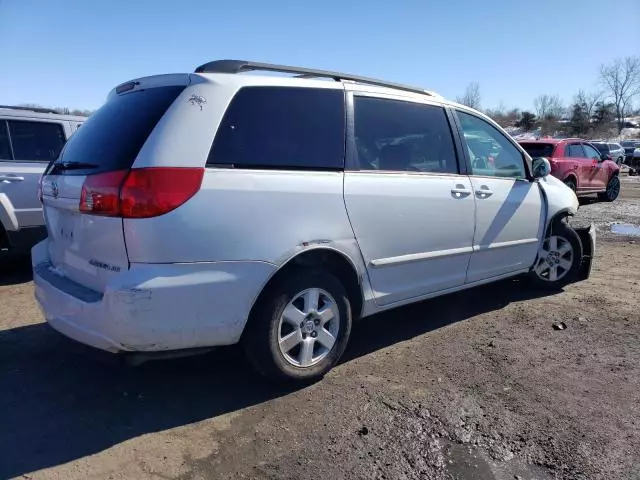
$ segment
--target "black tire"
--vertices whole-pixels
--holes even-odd
[[[618,175],[614,175],[608,182],[606,191],[598,194],[598,198],[600,201],[613,202],[618,198],[620,190],[620,181]]]
[[[351,306],[344,286],[332,275],[324,271],[314,270],[297,270],[272,287],[254,308],[243,335],[242,343],[248,359],[254,368],[265,377],[279,381],[296,382],[311,382],[323,377],[331,368],[337,364],[345,349],[350,335],[352,323]],[[316,363],[306,367],[296,366],[286,359],[279,346],[280,330],[280,319],[287,305],[301,293],[309,289],[322,289],[332,297],[339,312],[339,320],[334,344],[326,356]]]
[[[567,186],[575,193],[577,192],[577,188],[576,183],[572,178],[568,178],[564,180],[565,185]]]
[[[583,251],[581,240],[576,232],[565,220],[553,222],[546,235],[543,247],[529,275],[529,280],[535,287],[547,290],[558,290],[572,282],[578,273],[582,261]],[[544,247],[549,247],[548,243],[552,236],[569,243],[570,244],[572,253],[569,267],[565,269],[557,263],[556,271],[563,274],[554,281],[548,272],[538,273],[538,267],[546,268],[547,262],[546,258],[541,257]],[[560,261],[569,261],[567,254],[554,258]]]

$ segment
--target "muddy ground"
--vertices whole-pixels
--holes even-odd
[[[577,221],[595,221],[598,226],[598,253],[591,279],[544,297],[514,279],[410,306],[359,323],[343,362],[317,385],[286,391],[266,383],[252,373],[236,349],[225,349],[206,356],[150,363],[134,369],[109,361],[49,330],[35,306],[27,263],[4,264],[0,279],[0,478],[63,479],[201,479],[205,478],[328,479],[640,479],[640,238],[610,234],[610,222],[640,223],[640,177],[623,177],[622,198],[612,204],[584,202]],[[553,330],[553,322],[565,322],[567,329]]]

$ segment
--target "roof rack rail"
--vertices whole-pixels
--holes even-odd
[[[31,111],[39,113],[44,113],[59,114],[59,112],[55,110],[49,108],[39,107],[17,106],[0,105],[0,108],[4,109],[8,109],[26,111]]]
[[[337,81],[346,80],[353,81],[359,83],[391,88],[416,93],[433,96],[437,96],[437,94],[420,88],[385,81],[372,78],[343,73],[299,67],[256,62],[240,60],[215,60],[199,66],[195,69],[195,73],[220,73],[235,74],[250,71],[265,71],[296,74],[296,78],[331,78]]]

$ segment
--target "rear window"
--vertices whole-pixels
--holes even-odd
[[[52,174],[57,164],[64,163],[88,164],[89,168],[85,169],[79,168],[60,170],[54,173],[67,175],[94,173],[126,169],[130,168],[147,138],[168,108],[183,90],[185,86],[168,86],[136,91],[118,96],[109,101],[90,117],[70,138],[58,159],[49,170]]]
[[[545,157],[552,157],[554,150],[555,146],[554,144],[536,143],[519,143],[523,148],[532,158]]]
[[[8,124],[13,151],[14,161],[23,161],[49,162],[57,158],[65,143],[65,137],[63,128],[61,124],[53,122],[20,121],[8,120]]]
[[[281,87],[244,87],[236,94],[225,114],[217,133],[207,162],[208,166],[226,166],[241,168],[322,169],[327,170],[340,169],[344,167],[345,127],[344,94],[342,90]]]

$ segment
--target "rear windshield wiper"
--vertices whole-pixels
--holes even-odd
[[[99,167],[99,165],[83,162],[73,161],[69,161],[71,162],[66,162],[54,163],[52,167],[52,171],[74,170],[81,169],[94,169]]]

